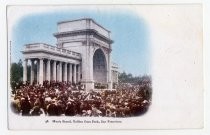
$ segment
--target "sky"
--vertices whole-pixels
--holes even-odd
[[[52,34],[57,32],[57,22],[82,18],[91,18],[101,25],[107,29],[111,31],[111,38],[114,42],[112,45],[112,61],[119,65],[120,72],[124,72],[133,74],[135,76],[150,74],[150,57],[149,38],[149,32],[148,27],[146,23],[142,17],[135,14],[135,12],[127,11],[115,11],[115,12],[99,10],[74,10],[68,9],[70,10],[62,10],[54,12],[35,13],[23,16],[18,20],[12,28],[11,58],[11,62],[17,62],[23,57],[21,51],[25,44],[34,43],[45,43],[53,45],[57,44],[56,43],[56,39]]]

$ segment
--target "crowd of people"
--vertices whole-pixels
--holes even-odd
[[[42,115],[53,116],[90,116],[113,117],[124,117],[139,116],[147,111],[151,102],[151,94],[148,90],[148,84],[141,85],[123,84],[119,84],[115,90],[103,90],[105,89],[97,90],[93,90],[85,91],[83,85],[79,84],[73,84],[69,82],[65,82],[45,81],[43,85],[26,83],[20,83],[15,86],[15,89],[11,95],[11,105],[13,112],[19,115],[28,116],[38,116]]]

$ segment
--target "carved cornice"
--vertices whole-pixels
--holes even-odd
[[[85,29],[83,30],[72,31],[66,32],[60,32],[52,34],[57,38],[64,37],[79,35],[92,35],[96,38],[99,38],[99,40],[103,40],[105,42],[109,44],[112,44],[113,42],[114,41],[101,34],[96,30],[92,29]]]

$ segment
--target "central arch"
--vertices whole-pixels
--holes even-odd
[[[95,83],[101,83],[103,84],[107,83],[107,65],[106,58],[104,53],[101,49],[97,49],[94,54],[93,57],[93,78]]]

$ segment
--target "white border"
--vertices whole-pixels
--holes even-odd
[[[67,0],[62,1],[58,0],[44,0],[46,1],[40,0],[33,1],[31,0],[4,0],[0,2],[0,31],[1,29],[0,36],[1,45],[0,54],[1,61],[0,68],[0,82],[1,86],[0,95],[1,95],[0,108],[1,113],[0,118],[1,122],[0,123],[0,133],[4,135],[15,134],[19,135],[30,134],[62,134],[76,134],[96,134],[100,133],[105,134],[114,134],[118,133],[123,134],[160,134],[160,135],[165,134],[173,134],[171,135],[178,134],[190,135],[205,134],[210,134],[210,127],[209,129],[210,123],[209,118],[210,110],[209,105],[210,101],[210,97],[208,89],[210,88],[209,82],[210,80],[210,71],[209,73],[210,65],[210,51],[209,53],[210,48],[208,44],[210,44],[210,18],[209,20],[210,12],[210,3],[208,0],[204,0],[203,2],[204,33],[204,37],[203,41],[204,45],[204,59],[205,87],[204,85],[205,90],[204,95],[205,93],[205,121],[203,129],[173,130],[146,130],[118,131],[120,130],[115,131],[111,131],[105,132],[104,130],[94,131],[52,131],[54,132],[46,131],[11,131],[7,129],[7,73],[7,51],[6,22],[6,5],[26,5],[33,4],[37,5],[50,4],[82,4],[80,3],[87,4],[164,4],[187,3],[201,3],[202,0],[180,0],[176,1],[162,0],[153,0],[149,2],[146,0],[139,1],[135,0],[131,2],[128,0],[114,1],[110,0],[102,1],[97,2],[96,0],[88,1],[81,1],[75,0],[71,2]]]

